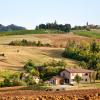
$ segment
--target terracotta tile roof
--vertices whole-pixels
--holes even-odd
[[[93,70],[89,70],[80,68],[66,68],[65,70],[71,73],[86,73],[95,72]]]
[[[58,76],[54,76],[50,79],[63,79],[61,76],[57,75]]]

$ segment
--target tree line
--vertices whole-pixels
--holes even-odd
[[[29,41],[25,39],[19,41],[18,40],[12,41],[8,44],[14,46],[31,46],[44,47],[51,47],[52,45],[48,43],[43,43],[40,41]]]
[[[73,41],[72,43],[71,41],[65,49],[63,53],[63,55],[64,57],[74,59],[80,61],[79,65],[84,68],[93,70],[97,71],[97,78],[100,78],[100,44],[95,41],[94,41],[88,45],[84,44],[77,44]]]
[[[41,24],[40,23],[37,27],[36,25],[36,29],[50,29],[62,31],[66,32],[70,32],[71,28],[71,25],[69,24],[64,24],[66,25],[61,24],[57,24],[56,20],[54,23]]]

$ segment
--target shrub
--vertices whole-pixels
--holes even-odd
[[[64,60],[60,60],[58,61],[54,59],[50,61],[43,64],[44,67],[52,66],[53,67],[58,67],[56,66],[65,67],[67,65],[65,61],[64,63]]]
[[[39,76],[39,71],[33,68],[30,72],[33,76]]]
[[[14,80],[13,82],[13,86],[27,86],[27,83],[21,80]]]
[[[7,78],[5,78],[3,82],[3,85],[7,87],[13,86],[13,82],[11,82],[11,80]]]
[[[35,68],[35,67],[34,63],[30,60],[24,65],[24,69],[28,72],[31,72],[32,69]]]
[[[15,40],[17,41],[12,41],[8,44],[10,45],[17,46],[46,46],[50,47],[52,46],[48,43],[44,43],[44,44],[40,41],[35,42],[37,41],[28,41],[24,39],[20,41]]]
[[[79,84],[82,79],[78,74],[77,74],[74,79],[75,81],[78,85],[79,87]]]

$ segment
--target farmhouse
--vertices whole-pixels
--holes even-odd
[[[90,75],[91,75],[95,72],[91,70],[89,70],[78,68],[68,68],[64,70],[60,73],[60,75],[59,76],[55,76],[50,79],[49,82],[52,84],[58,85],[63,84],[75,84],[76,83],[74,79],[76,75],[79,75],[82,79],[81,83],[89,83],[90,81]]]

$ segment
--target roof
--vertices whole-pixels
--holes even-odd
[[[49,80],[54,79],[58,79],[62,80],[63,78],[58,75],[56,76],[54,76]]]
[[[89,70],[80,68],[69,68],[65,69],[65,70],[71,73],[86,73],[95,72],[93,70]]]

